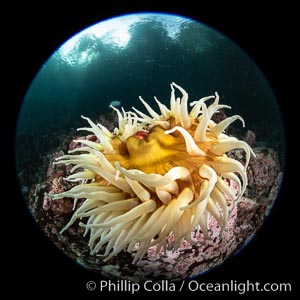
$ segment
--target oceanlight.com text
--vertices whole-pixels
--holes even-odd
[[[280,292],[287,293],[292,292],[292,284],[287,282],[278,282],[268,283],[253,282],[249,280],[243,281],[231,280],[226,282],[218,283],[219,282],[209,283],[199,282],[195,280],[188,281],[184,279],[180,284],[176,284],[167,280],[163,280],[159,282],[148,280],[142,283],[134,282],[127,280],[119,280],[115,281],[109,280],[102,280],[98,282],[94,281],[89,281],[85,284],[88,291],[111,292],[129,292],[133,294],[140,291],[151,292],[176,292],[189,291],[197,293],[224,292],[243,294],[250,292]]]

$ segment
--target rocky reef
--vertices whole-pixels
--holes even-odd
[[[48,194],[59,193],[70,189],[74,184],[67,182],[63,178],[69,175],[71,167],[61,164],[53,165],[54,159],[81,145],[73,141],[80,137],[72,132],[64,138],[57,150],[45,157],[39,169],[44,173],[35,174],[35,184],[27,185],[23,178],[23,193],[28,197],[28,205],[34,217],[47,236],[67,255],[83,266],[110,278],[123,279],[138,281],[149,279],[156,281],[162,279],[177,280],[194,276],[220,264],[248,242],[262,224],[269,212],[276,198],[282,178],[278,155],[273,149],[260,146],[256,141],[254,132],[248,131],[242,138],[253,147],[256,157],[251,159],[247,173],[249,182],[245,194],[231,211],[227,228],[222,233],[220,227],[214,218],[211,218],[210,224],[209,239],[205,239],[201,232],[193,232],[193,238],[197,241],[193,246],[184,241],[178,250],[167,249],[165,253],[161,251],[159,255],[155,255],[156,250],[155,246],[148,249],[148,255],[136,264],[132,264],[132,255],[126,252],[122,252],[106,263],[98,256],[92,256],[87,243],[87,239],[83,237],[83,229],[78,225],[78,221],[61,235],[59,232],[69,220],[73,212],[73,200],[68,198],[53,200]],[[114,115],[101,115],[98,121],[111,130],[116,122]],[[228,155],[243,162],[246,160],[243,150],[232,150]],[[96,137],[91,134],[80,138],[95,141]],[[230,134],[237,136],[242,134],[230,127]],[[221,115],[215,116],[216,120],[221,121],[225,116]],[[236,188],[231,181],[227,181],[232,188]]]

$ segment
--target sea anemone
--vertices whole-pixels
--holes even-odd
[[[74,210],[78,199],[85,199],[75,212],[67,225],[63,228],[62,232],[69,228],[78,219],[87,218],[85,223],[78,224],[86,229],[84,235],[89,234],[89,245],[92,254],[102,255],[106,261],[124,250],[135,253],[133,262],[140,260],[151,246],[157,246],[157,253],[163,248],[178,248],[183,240],[194,243],[192,233],[195,229],[203,231],[204,237],[208,237],[208,219],[214,217],[223,230],[226,226],[229,214],[228,198],[233,204],[242,196],[247,185],[246,169],[253,151],[248,144],[224,133],[225,129],[236,120],[245,121],[238,115],[227,118],[216,124],[211,117],[222,108],[230,108],[228,105],[219,105],[219,94],[215,94],[190,103],[191,109],[188,109],[188,93],[181,87],[172,82],[171,87],[170,109],[154,97],[160,111],[156,112],[140,97],[141,101],[150,115],[147,115],[133,107],[133,111],[119,110],[112,106],[118,116],[118,127],[111,132],[101,124],[96,124],[86,117],[82,116],[91,126],[77,129],[92,132],[97,138],[96,142],[83,139],[75,141],[84,145],[79,148],[69,151],[70,155],[65,155],[56,159],[56,164],[74,165],[66,180],[80,183],[69,190],[52,196],[56,199],[67,197],[74,198]],[[246,154],[245,164],[227,156],[227,152],[236,148],[242,148]],[[228,184],[231,180],[235,183],[238,192],[234,192]],[[181,93],[182,97],[175,98],[175,88]],[[215,99],[209,106],[205,103],[210,99]],[[172,236],[172,245],[168,245]]]

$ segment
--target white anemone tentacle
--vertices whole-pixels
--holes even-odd
[[[177,126],[174,127],[174,128],[165,131],[165,134],[170,134],[176,131],[179,131],[182,135],[184,138],[186,143],[187,151],[191,156],[204,156],[206,155],[204,151],[199,148],[195,142],[190,134],[184,128]]]

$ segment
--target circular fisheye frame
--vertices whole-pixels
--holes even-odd
[[[43,65],[29,87],[20,112],[16,136],[16,159],[19,182],[28,208],[43,231],[61,251],[86,268],[113,279],[124,279],[136,282],[147,280],[156,281],[163,279],[176,280],[195,277],[219,265],[249,242],[269,214],[280,187],[285,156],[284,135],[280,111],[273,93],[266,79],[256,65],[237,45],[220,33],[197,21],[176,15],[152,13],[126,15],[103,21],[80,32],[61,45]]]

